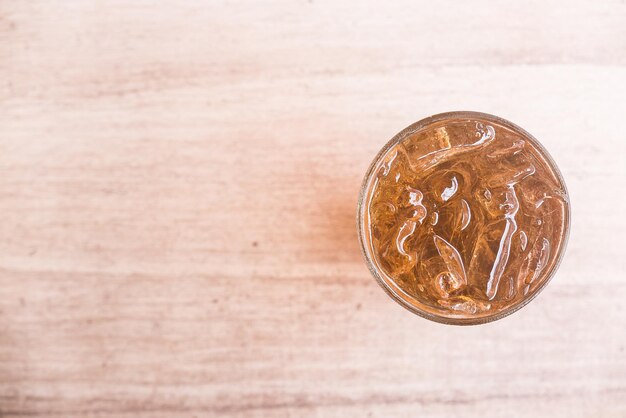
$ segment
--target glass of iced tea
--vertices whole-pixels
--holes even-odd
[[[489,114],[463,111],[439,114],[416,122],[399,133],[382,148],[368,169],[359,196],[357,220],[360,243],[369,269],[380,285],[393,299],[412,312],[431,320],[449,324],[479,324],[499,319],[520,309],[542,290],[554,274],[563,256],[570,224],[570,205],[565,183],[556,165],[545,149],[532,135],[513,123]]]

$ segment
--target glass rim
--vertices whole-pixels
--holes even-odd
[[[501,319],[514,313],[525,306],[541,293],[554,276],[563,259],[569,238],[571,219],[571,205],[568,191],[561,172],[556,163],[545,147],[531,134],[519,126],[503,118],[487,113],[472,111],[453,111],[436,114],[419,120],[406,127],[391,138],[379,151],[370,164],[365,174],[359,191],[356,220],[361,252],[372,275],[385,292],[396,302],[412,313],[432,321],[449,325],[476,325],[488,323]],[[366,243],[367,241],[365,220],[366,200],[369,194],[371,182],[377,167],[380,162],[390,149],[408,136],[434,123],[453,118],[473,118],[491,121],[519,133],[531,141],[533,145],[541,152],[560,183],[567,198],[562,240],[559,252],[550,270],[546,274],[545,279],[538,286],[532,294],[504,309],[490,315],[474,318],[451,317],[426,311],[404,299],[390,286],[381,274]]]

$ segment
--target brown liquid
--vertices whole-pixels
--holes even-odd
[[[366,196],[366,232],[374,264],[404,295],[410,303],[433,315],[462,318],[477,318],[493,315],[521,302],[537,291],[550,276],[562,250],[569,216],[568,199],[559,175],[536,141],[513,128],[487,118],[473,117],[442,120],[408,133],[382,156],[377,165]]]

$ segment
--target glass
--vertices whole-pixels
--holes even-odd
[[[475,112],[451,112],[436,115],[416,122],[399,133],[382,148],[368,169],[359,196],[357,220],[360,243],[368,267],[380,285],[393,299],[412,312],[433,321],[460,325],[479,324],[499,319],[520,309],[542,290],[554,274],[563,256],[570,225],[570,205],[565,183],[556,165],[545,149],[532,135],[513,123],[492,115]]]

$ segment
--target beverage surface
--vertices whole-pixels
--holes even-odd
[[[373,262],[387,281],[391,281],[411,304],[434,315],[455,318],[479,318],[496,314],[531,297],[551,275],[564,244],[569,217],[568,198],[560,176],[543,150],[534,139],[514,128],[486,118],[455,118],[436,122],[406,134],[384,154],[377,164],[366,195],[366,235]]]

